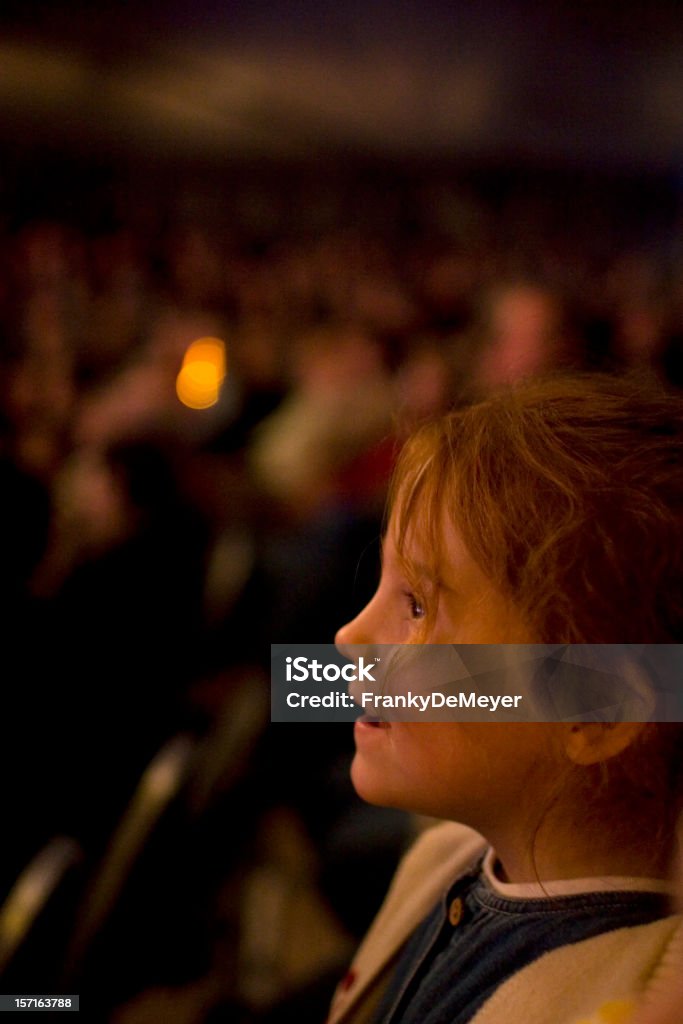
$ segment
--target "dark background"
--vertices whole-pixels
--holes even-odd
[[[605,0],[552,3],[512,2],[346,2],[333,5],[301,2],[92,3],[12,2],[1,5],[0,87],[4,139],[29,148],[39,143],[105,159],[193,157],[210,163],[252,154],[297,158],[352,151],[419,156],[448,154],[488,161],[530,160],[678,174],[683,154],[683,22],[677,2],[627,3]]]

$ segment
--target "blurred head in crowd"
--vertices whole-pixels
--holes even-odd
[[[480,364],[475,372],[476,382],[486,390],[508,384],[535,375],[542,374],[562,365],[567,355],[565,329],[560,299],[550,290],[537,284],[527,283],[512,283],[495,287],[487,294],[483,315],[483,332]]]

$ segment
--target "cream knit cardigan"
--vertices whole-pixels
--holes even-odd
[[[615,930],[546,953],[501,984],[473,1018],[472,1024],[621,1024],[629,1020],[633,1006],[654,999],[670,973],[683,971],[683,918],[676,914],[651,924]],[[349,972],[336,991],[327,1024],[371,1024],[400,947],[441,896],[487,847],[481,836],[464,826],[446,822],[425,831],[403,859],[384,903],[358,951]]]

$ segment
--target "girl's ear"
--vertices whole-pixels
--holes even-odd
[[[591,765],[605,761],[622,753],[636,740],[643,730],[644,722],[622,722],[620,723],[575,723],[568,725],[565,740],[565,750],[569,760],[578,765]]]

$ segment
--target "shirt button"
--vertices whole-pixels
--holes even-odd
[[[462,899],[458,897],[452,900],[449,907],[448,916],[450,924],[454,927],[460,923],[463,915],[463,904]]]

